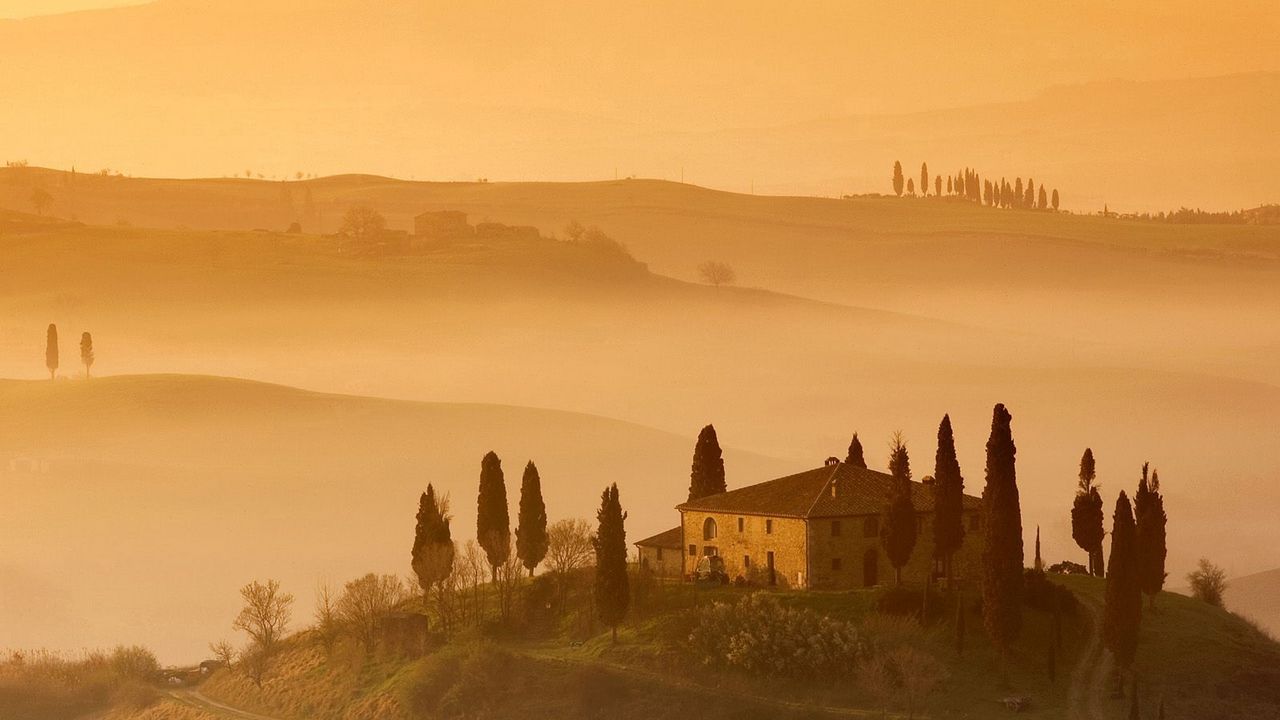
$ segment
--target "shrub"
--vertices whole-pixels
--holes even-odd
[[[1058,610],[1065,614],[1074,615],[1078,609],[1079,603],[1075,595],[1068,589],[1049,580],[1044,572],[1032,569],[1024,569],[1024,583],[1023,598],[1026,605],[1034,609],[1046,612],[1052,612],[1055,608],[1055,602]]]
[[[696,619],[686,646],[695,660],[705,665],[717,665],[766,676],[830,676],[846,672],[855,664],[860,648],[858,634],[852,625],[837,621],[809,610],[783,607],[776,598],[762,593],[755,593],[734,604],[718,602],[695,611]]]
[[[1088,575],[1090,574],[1088,570],[1084,565],[1070,561],[1063,561],[1050,566],[1047,571],[1048,573],[1057,574]]]

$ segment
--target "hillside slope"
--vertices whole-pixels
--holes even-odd
[[[492,449],[505,460],[509,501],[517,505],[520,472],[529,458],[538,462],[550,518],[593,517],[601,487],[617,481],[632,519],[627,530],[633,541],[674,524],[673,505],[684,499],[695,427],[685,437],[599,417],[510,406],[406,402],[316,393],[238,380],[183,376],[131,376],[58,383],[0,381],[0,519],[6,550],[0,570],[0,585],[17,589],[0,595],[0,633],[6,646],[71,649],[136,642],[150,646],[166,661],[203,659],[207,642],[230,636],[240,586],[254,578],[278,577],[299,599],[298,622],[309,617],[313,589],[321,577],[337,582],[373,570],[406,574],[418,496],[430,482],[453,498],[455,539],[474,537],[474,497],[481,456]],[[791,464],[729,449],[726,461],[732,484],[747,484],[795,470]]]
[[[1256,622],[1274,637],[1280,637],[1280,569],[1276,569],[1229,580],[1224,599],[1227,606],[1233,611]]]

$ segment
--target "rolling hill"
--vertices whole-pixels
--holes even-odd
[[[1117,8],[1079,8],[1069,15],[1023,6],[1016,14],[1025,29],[1007,29],[965,9],[924,5],[886,9],[829,3],[791,9],[781,18],[771,6],[664,2],[645,11],[585,4],[513,7],[492,0],[449,8],[412,1],[312,1],[302,13],[291,0],[166,0],[134,7],[0,22],[0,64],[15,69],[0,78],[0,95],[20,101],[22,111],[0,116],[3,158],[95,172],[102,167],[155,176],[377,172],[405,177],[583,180],[633,176],[689,180],[714,187],[786,193],[888,192],[889,167],[898,159],[912,172],[925,160],[935,171],[974,166],[985,174],[1031,177],[1057,185],[1070,209],[1169,210],[1180,204],[1229,210],[1277,200],[1268,181],[1280,155],[1271,127],[1280,110],[1280,82],[1271,39],[1280,27],[1266,2],[1234,3],[1231,13],[1212,13],[1184,2],[1130,13]]]
[[[684,436],[590,415],[499,405],[407,402],[309,392],[273,385],[214,377],[155,375],[58,382],[0,381],[0,520],[6,549],[0,571],[0,633],[7,647],[47,647],[63,650],[141,642],[169,661],[202,659],[208,642],[230,635],[240,586],[254,578],[277,577],[299,598],[298,622],[309,618],[313,590],[320,579],[341,582],[370,570],[406,574],[418,496],[429,482],[452,497],[454,537],[463,540],[474,536],[474,496],[481,456],[492,448],[504,459],[510,501],[515,507],[523,465],[531,457],[539,465],[550,518],[593,517],[600,488],[617,481],[632,519],[627,533],[633,541],[674,524],[673,506],[685,498],[695,427]],[[735,485],[767,479],[797,468],[796,464],[729,449],[725,462]]]
[[[1280,570],[1269,570],[1229,580],[1224,599],[1227,606],[1234,612],[1248,618],[1257,623],[1274,637],[1280,637]]]

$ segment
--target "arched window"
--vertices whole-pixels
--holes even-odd
[[[711,540],[717,538],[717,526],[715,520],[709,516],[704,522],[703,531],[703,540]]]

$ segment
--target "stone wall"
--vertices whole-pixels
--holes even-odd
[[[806,522],[798,518],[696,511],[682,512],[686,548],[683,553],[685,575],[696,570],[697,560],[711,548],[724,559],[726,571],[731,580],[741,577],[761,585],[769,585],[768,561],[769,553],[773,553],[773,584],[780,587],[806,587],[808,578],[806,551]],[[704,539],[705,522],[709,518],[715,522],[715,538]]]
[[[812,587],[818,589],[844,589],[865,587],[876,584],[886,585],[893,583],[894,571],[880,543],[879,528],[882,519],[877,516],[814,519],[809,521],[808,538],[811,555]],[[917,540],[909,561],[903,569],[903,581],[918,582],[934,571],[932,513],[918,513]],[[981,532],[973,529],[977,513],[969,513],[966,517],[966,538],[953,563],[955,575],[961,579],[976,578],[981,544]],[[874,571],[866,566],[875,564]]]

